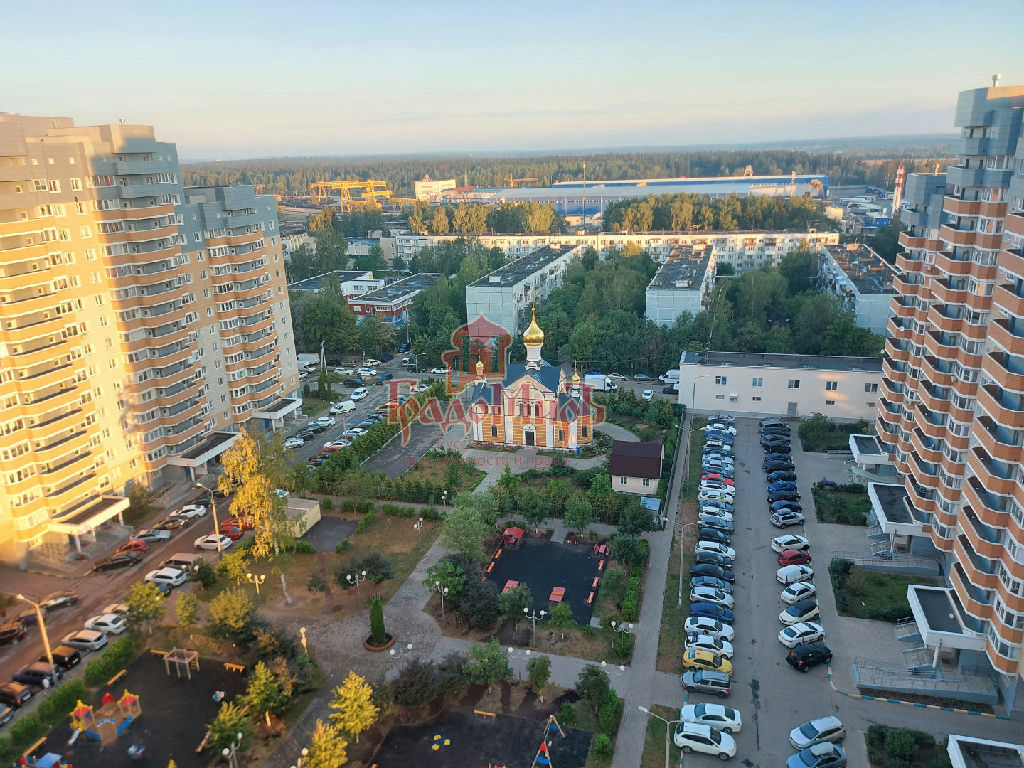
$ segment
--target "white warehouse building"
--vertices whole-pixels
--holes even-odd
[[[675,246],[669,257],[659,269],[646,290],[646,318],[662,326],[672,326],[683,313],[697,314],[703,309],[714,286],[716,257],[713,246],[707,245]]]

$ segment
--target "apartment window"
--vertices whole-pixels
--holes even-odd
[[[620,483],[621,485],[625,485],[627,484],[627,480],[626,476],[620,476]]]
[[[752,380],[752,388],[759,388],[763,387],[763,377],[753,377]]]
[[[753,401],[759,402],[762,400],[761,396],[754,396],[750,399]]]
[[[71,189],[74,191],[81,191],[82,187],[81,178],[70,178]]]
[[[581,430],[581,434],[583,438],[588,436],[588,428],[587,426],[583,426]]]
[[[564,436],[564,431],[559,429],[558,434],[558,440],[560,441],[564,441],[565,437]]]
[[[796,379],[788,380],[787,389],[799,389],[800,385],[800,380]]]
[[[838,387],[838,381],[826,381],[826,388],[825,386],[826,391],[837,391]]]
[[[727,376],[715,376],[715,385],[727,385]]]
[[[715,395],[715,397],[716,400],[723,400],[725,399],[725,395],[723,394],[719,394]]]
[[[876,393],[878,390],[878,383],[866,383],[864,386],[865,393]]]
[[[496,438],[498,434],[496,425],[492,425],[491,428],[491,436],[492,438]]]
[[[835,400],[826,400],[825,403],[826,406],[833,406],[837,403],[836,402]]]
[[[643,478],[642,481],[644,487],[650,487],[651,483],[650,479],[648,478]]]

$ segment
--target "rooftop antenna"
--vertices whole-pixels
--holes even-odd
[[[998,87],[1000,81],[1002,76],[1001,74],[994,74],[992,77],[992,88]]]

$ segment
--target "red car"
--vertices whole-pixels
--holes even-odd
[[[708,480],[721,482],[730,486],[734,486],[734,480],[731,478],[722,477],[719,473],[707,473],[702,475],[701,480],[704,481],[708,481]]]
[[[244,534],[243,528],[233,527],[226,528],[222,526],[220,533],[232,540],[239,540]]]
[[[807,564],[811,562],[811,557],[810,552],[790,549],[787,549],[778,554],[777,561],[780,566]]]
[[[252,530],[253,526],[248,520],[241,520],[236,517],[229,517],[222,521],[220,525],[220,529],[241,528],[243,531]]]
[[[128,552],[134,552],[145,553],[148,549],[148,544],[140,539],[132,539],[119,546],[116,551],[117,553]]]

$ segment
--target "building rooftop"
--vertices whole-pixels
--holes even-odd
[[[887,521],[894,524],[913,524],[917,522],[911,515],[905,501],[909,497],[903,485],[872,483],[871,486]]]
[[[668,258],[660,268],[648,286],[647,290],[699,290],[704,276],[708,268],[714,248],[710,245],[697,244],[693,245],[678,245],[673,247]]]
[[[1024,745],[967,736],[951,734],[948,739],[947,751],[953,768],[1024,768]]]
[[[472,283],[470,287],[511,287],[526,279],[535,273],[542,270],[558,259],[574,249],[574,246],[546,245],[521,258],[515,260],[497,269]]]
[[[859,434],[852,436],[856,444],[858,451],[863,454],[879,454],[883,453],[876,438],[872,435],[863,435]]]
[[[441,277],[440,273],[417,273],[365,294],[359,297],[359,301],[369,303],[375,302],[382,303],[392,303],[411,294],[429,288]]]
[[[964,630],[956,616],[957,610],[952,601],[950,591],[944,588],[930,587],[919,585],[912,585],[908,588],[913,590],[924,613],[929,628],[934,631],[939,631],[954,634],[964,634]]]
[[[321,288],[321,283],[330,276],[334,276],[340,283],[356,280],[364,280],[375,279],[374,273],[369,271],[353,270],[338,270],[288,284],[289,289],[296,290],[304,290],[319,291]]]
[[[233,443],[238,437],[238,433],[217,431],[211,433],[200,443],[182,454],[180,458],[188,460],[194,460],[198,459],[208,452],[213,451],[229,443]]]
[[[857,289],[860,294],[896,294],[892,284],[896,272],[893,266],[885,261],[866,245],[858,243],[822,246],[842,270]]]
[[[660,478],[661,474],[662,454],[662,444],[658,442],[647,442],[621,441],[615,440],[612,446],[609,463],[609,473],[613,476],[624,476],[654,479]]]
[[[681,357],[681,365],[762,367],[796,369],[818,369],[844,371],[881,371],[882,359],[874,357],[829,356],[768,353],[750,353],[710,351],[685,351]]]

